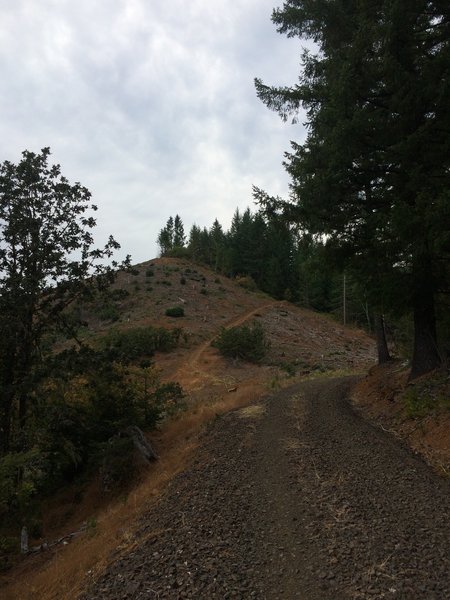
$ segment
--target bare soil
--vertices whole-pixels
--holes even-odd
[[[412,382],[408,381],[409,369],[400,361],[393,361],[384,365],[372,367],[367,374],[354,389],[352,396],[353,403],[365,416],[373,420],[381,427],[407,443],[413,450],[421,455],[437,472],[445,477],[450,477],[450,372],[445,369],[425,376]],[[408,406],[408,395],[416,398],[418,403],[416,410]],[[423,415],[419,408],[423,407]]]

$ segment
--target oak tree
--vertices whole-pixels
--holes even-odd
[[[67,318],[69,306],[77,300],[89,298],[99,289],[105,289],[113,281],[118,264],[114,261],[107,267],[101,262],[110,258],[119,245],[111,236],[103,249],[94,248],[92,230],[96,223],[92,213],[97,209],[91,202],[91,193],[79,183],[72,184],[61,174],[60,165],[49,165],[50,148],[45,148],[39,153],[24,151],[18,164],[7,161],[0,164],[0,345],[0,450],[7,453],[13,445],[22,448],[26,445],[22,435],[33,396],[33,380],[36,370],[46,351],[44,342],[53,332],[62,332],[68,335],[75,335],[75,323]]]

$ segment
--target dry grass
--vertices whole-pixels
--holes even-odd
[[[413,383],[408,383],[409,370],[403,363],[393,362],[372,368],[369,373],[354,389],[352,399],[357,408],[377,422],[381,428],[406,441],[415,451],[420,453],[431,466],[442,476],[449,477],[450,473],[450,412],[443,402],[439,402],[439,397],[450,398],[450,385],[447,372],[437,371],[424,376]],[[423,400],[430,403],[430,411],[415,417],[408,414],[405,394],[408,390],[416,393],[418,400]]]
[[[266,411],[265,407],[261,405],[252,405],[239,410],[238,416],[243,419],[257,419],[262,418]]]
[[[299,450],[308,446],[304,441],[303,443],[300,439],[294,438],[287,438],[283,440],[283,447],[287,450]]]
[[[207,424],[218,415],[251,404],[262,391],[262,386],[251,383],[243,386],[235,393],[217,397],[209,403],[196,405],[194,401],[188,411],[166,425],[160,433],[158,442],[161,458],[147,471],[140,484],[130,492],[126,499],[118,499],[96,516],[95,526],[88,529],[90,533],[82,535],[66,546],[60,546],[54,554],[47,553],[30,557],[14,570],[13,576],[1,591],[1,600],[74,600],[81,591],[89,578],[101,572],[108,562],[108,558],[113,551],[129,552],[135,543],[134,531],[138,520],[163,494],[169,481],[186,468],[199,444],[199,435]],[[249,406],[249,414],[256,415],[255,407]],[[149,535],[157,535],[157,531]]]

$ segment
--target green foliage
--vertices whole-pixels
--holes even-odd
[[[86,525],[86,533],[88,537],[92,537],[96,534],[97,530],[97,524],[98,526],[97,520],[95,517],[91,517],[87,520]]]
[[[119,302],[123,300],[128,297],[129,297],[130,294],[129,294],[128,290],[121,288],[116,288],[108,291],[109,298],[113,301],[115,302]]]
[[[175,382],[170,382],[159,385],[153,394],[152,399],[152,404],[153,410],[156,410],[158,416],[155,423],[163,418],[171,417],[183,410],[185,406],[183,402],[184,397],[184,393],[180,385]]]
[[[176,246],[167,252],[165,255],[171,258],[187,259],[191,259],[191,254],[188,248]]]
[[[130,293],[126,290],[121,288],[111,289],[103,290],[94,300],[92,304],[92,312],[101,320],[107,322],[115,322],[119,320],[121,313],[121,307],[123,300],[129,297]],[[138,286],[136,281],[134,284],[135,291]]]
[[[20,162],[16,165],[6,161],[0,165],[0,327],[2,334],[0,345],[0,429],[2,433],[0,441],[0,452],[7,452],[16,445],[23,445],[23,432],[32,407],[34,373],[51,348],[43,342],[56,333],[73,337],[79,324],[74,318],[75,313],[67,309],[82,300],[91,300],[97,293],[109,287],[116,275],[117,263],[113,261],[110,267],[103,266],[99,261],[109,259],[119,246],[111,236],[104,249],[93,249],[92,230],[97,222],[89,213],[95,210],[89,191],[78,183],[72,185],[61,174],[59,165],[48,165],[50,150],[45,147],[40,154],[24,151]],[[129,267],[129,259],[122,266]]]
[[[289,362],[284,362],[280,364],[280,368],[285,371],[289,378],[290,377],[294,377],[296,373],[297,367],[297,365],[293,363]]]
[[[154,270],[152,268],[148,268],[147,270],[146,268],[145,275],[147,277],[153,277],[154,275]]]
[[[24,434],[31,450],[11,452],[0,457],[0,522],[14,523],[17,528],[26,523],[30,531],[37,525],[39,498],[89,470],[95,470],[108,463],[110,482],[124,483],[132,474],[132,451],[129,438],[121,435],[129,425],[151,430],[161,421],[182,410],[184,393],[178,383],[161,384],[154,368],[145,364],[140,366],[126,365],[111,361],[108,352],[83,348],[79,351],[71,350],[51,357],[42,369],[34,389],[34,404]]]
[[[17,538],[12,536],[0,535],[0,572],[7,570],[10,566],[10,556],[14,553],[18,551],[19,544]]]
[[[45,469],[47,462],[42,454],[36,448],[27,452],[17,452],[8,454],[0,458],[0,516],[3,516],[10,512],[19,512],[23,514],[28,514],[33,504],[33,499],[39,488],[41,483],[46,478]]]
[[[430,414],[436,410],[437,403],[435,399],[429,394],[420,391],[413,387],[408,389],[403,396],[403,400],[407,416],[411,418],[422,418]]]
[[[408,417],[421,419],[433,414],[450,411],[450,385],[447,372],[443,369],[434,373],[431,377],[424,378],[413,385],[408,386],[401,399],[405,407],[405,412]]]
[[[185,257],[187,252],[185,246],[186,238],[184,232],[184,227],[181,219],[179,215],[175,215],[175,220],[171,215],[169,218],[164,228],[160,230],[157,240],[160,250],[161,256],[169,256],[182,258]]]
[[[295,258],[298,241],[296,232],[284,221],[274,214],[269,217],[260,212],[252,214],[249,208],[242,214],[236,209],[229,232],[225,232],[216,218],[210,230],[193,225],[189,237],[188,249],[193,261],[206,264],[218,272],[241,279],[243,285],[252,290],[261,289],[278,298],[283,298],[286,288],[293,290],[292,299],[296,299],[296,291],[298,287],[298,275],[295,265]],[[216,277],[216,284],[221,282]]]
[[[99,319],[106,322],[115,322],[119,320],[120,316],[120,312],[116,305],[108,303],[105,303],[96,309],[96,314]]]
[[[251,291],[255,291],[258,289],[256,283],[252,277],[250,276],[242,276],[236,278],[236,284],[243,288]]]
[[[446,4],[441,2],[413,2],[402,0],[371,2],[305,1],[287,0],[271,16],[279,31],[291,37],[315,40],[317,49],[303,53],[299,86],[269,87],[260,80],[255,81],[258,97],[285,120],[290,117],[295,120],[306,111],[308,136],[302,143],[293,143],[284,163],[291,179],[289,203],[257,192],[268,214],[280,213],[307,232],[327,238],[346,271],[351,270],[377,313],[413,314],[415,326],[411,377],[415,377],[431,370],[440,364],[435,306],[437,293],[449,288],[449,236],[450,227],[449,196],[450,183],[448,133],[450,122],[448,94],[450,79],[450,23]]]
[[[175,318],[179,318],[184,316],[184,308],[179,306],[177,306],[166,309],[165,314],[167,316]]]
[[[212,345],[217,348],[225,356],[233,358],[238,358],[252,362],[259,362],[264,358],[269,346],[262,326],[259,322],[255,322],[251,325],[245,325],[238,327],[233,327],[228,329],[222,328],[220,334],[214,341]]]
[[[184,232],[184,227],[181,219],[178,213],[175,217],[174,222],[173,248],[183,248],[186,242],[186,238]]]
[[[127,436],[115,436],[100,445],[98,459],[101,464],[100,471],[102,478],[104,487],[108,489],[112,487],[122,487],[128,484],[132,481],[134,474],[134,462],[133,460],[134,446],[132,439]],[[96,527],[96,523],[95,521],[90,529],[95,533]]]
[[[118,330],[111,331],[100,341],[100,349],[104,350],[110,360],[116,360],[124,362],[130,362],[145,357],[152,357],[155,351],[168,352],[177,347],[181,333],[181,329],[173,329],[157,328],[149,326],[145,327],[134,328],[122,331]]]

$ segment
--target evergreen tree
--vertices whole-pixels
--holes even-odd
[[[306,108],[309,130],[305,145],[292,144],[292,152],[287,155],[286,167],[291,177],[297,218],[309,231],[327,235],[361,265],[366,264],[365,274],[375,282],[371,294],[382,288],[383,295],[407,313],[411,308],[414,314],[415,336],[411,376],[416,376],[437,366],[440,360],[437,344],[434,304],[440,278],[444,275],[442,258],[449,259],[445,244],[450,226],[447,199],[450,174],[449,132],[450,128],[450,24],[448,4],[440,1],[406,0],[371,2],[328,0],[289,0],[272,14],[278,30],[291,36],[312,37],[320,49],[315,55],[303,53],[303,74],[298,85],[290,88],[271,88],[256,80],[258,96],[284,118]],[[384,270],[373,278],[369,268],[379,262]],[[401,300],[390,298],[391,289],[401,290]]]
[[[188,249],[191,256],[194,261],[201,261],[201,229],[195,224],[193,224],[189,233],[188,245]]]
[[[184,233],[184,228],[183,223],[178,213],[175,217],[173,227],[173,248],[181,248],[185,247],[186,237]]]
[[[222,226],[216,218],[209,232],[209,236],[211,243],[212,261],[212,265],[215,271],[218,271],[221,267],[223,263],[224,256],[225,242],[225,235]]]
[[[210,235],[206,227],[202,229],[198,226],[194,224],[190,231],[188,246],[188,250],[192,258],[196,262],[203,263],[209,266],[212,266],[212,252]]]
[[[204,263],[209,266],[212,266],[212,244],[210,236],[208,229],[205,227],[201,230],[200,237],[200,254]]]
[[[164,228],[160,230],[157,240],[157,242],[160,248],[160,252],[161,256],[166,256],[174,247],[174,221],[172,216],[170,216]]]

